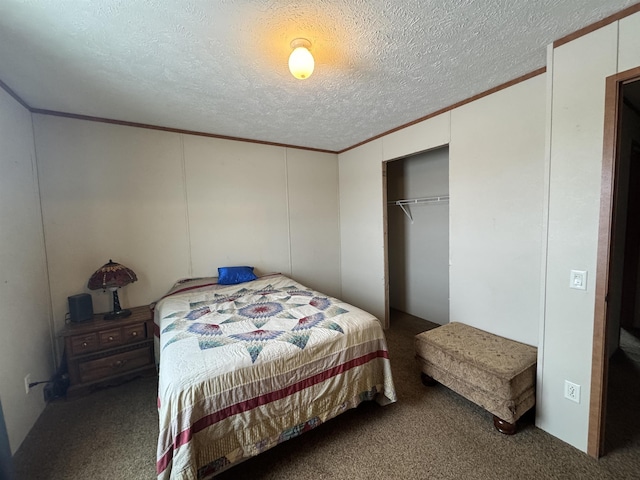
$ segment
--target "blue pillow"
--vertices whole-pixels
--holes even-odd
[[[232,267],[224,267],[218,268],[218,284],[225,285],[231,285],[255,280],[257,277],[253,272],[254,267],[244,266],[234,266]]]

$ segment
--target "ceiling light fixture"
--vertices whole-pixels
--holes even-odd
[[[293,76],[298,79],[306,79],[313,73],[314,67],[314,59],[309,50],[311,44],[309,40],[302,38],[296,38],[290,44],[293,50],[289,58],[289,69]]]

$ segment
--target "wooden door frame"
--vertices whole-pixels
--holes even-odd
[[[587,453],[598,459],[604,452],[608,367],[607,342],[608,339],[607,294],[609,289],[612,236],[614,226],[614,200],[617,184],[618,158],[620,142],[620,129],[622,106],[621,90],[624,84],[640,80],[640,66],[606,78],[604,129],[603,156],[601,180],[601,191],[595,292],[594,324],[592,358],[591,389],[589,411],[589,419]]]
[[[384,302],[385,316],[383,324],[383,328],[386,329],[390,328],[390,314],[389,291],[389,271],[388,248],[388,207],[387,203],[388,195],[387,190],[388,186],[387,175],[387,161],[382,161],[382,179],[383,215],[383,233],[384,265]]]

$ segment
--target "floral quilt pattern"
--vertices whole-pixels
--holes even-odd
[[[317,328],[329,330],[338,335],[344,333],[339,324],[332,319],[349,311],[336,305],[331,297],[317,296],[313,290],[303,290],[294,285],[277,288],[271,285],[258,289],[244,288],[231,295],[209,294],[206,299],[190,302],[188,311],[176,311],[163,318],[173,320],[162,330],[162,334],[173,334],[163,346],[163,351],[173,343],[196,338],[201,351],[237,343],[243,344],[253,363],[257,362],[267,342],[287,342],[302,350],[306,347],[313,329]],[[231,324],[238,324],[231,328],[224,328]]]

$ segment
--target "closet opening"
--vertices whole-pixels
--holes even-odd
[[[386,295],[385,302],[387,310],[385,326],[389,327],[399,315],[424,320],[441,325],[449,322],[449,150],[446,146],[387,162],[382,166],[386,172],[385,199],[385,255]]]

